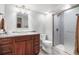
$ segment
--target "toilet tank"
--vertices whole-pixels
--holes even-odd
[[[46,40],[46,36],[48,35],[45,34],[40,34],[40,39],[42,40]]]

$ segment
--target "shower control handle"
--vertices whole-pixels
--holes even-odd
[[[59,31],[58,27],[57,29],[56,27],[56,31]]]

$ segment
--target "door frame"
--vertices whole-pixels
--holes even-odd
[[[79,14],[76,14],[77,18],[76,27],[76,31],[75,35],[76,33],[75,38],[75,54],[79,54],[78,48],[79,50],[78,46],[78,42],[79,44],[78,39],[78,30],[79,18]]]

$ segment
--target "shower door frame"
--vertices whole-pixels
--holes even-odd
[[[64,41],[64,19],[62,19],[63,16],[62,15],[63,15],[63,13],[61,13],[61,14],[57,15],[57,20],[60,20],[58,21],[58,31],[57,31],[57,37],[59,38],[57,40],[59,40],[59,43],[57,45],[61,43],[61,44],[64,44],[64,42],[60,42],[62,40]],[[53,23],[52,25],[54,26],[52,28],[53,29],[52,35],[54,36],[52,37],[53,39],[52,39],[52,46],[56,46],[56,44],[55,44],[55,32],[56,32],[56,29],[55,29],[55,18],[54,17],[56,14],[55,15],[52,15],[53,19],[52,23]],[[62,23],[62,26],[61,26],[61,23]],[[59,16],[60,18],[58,18]],[[62,33],[63,33],[63,34]],[[62,36],[63,36],[63,37]],[[62,38],[61,38],[62,37]]]

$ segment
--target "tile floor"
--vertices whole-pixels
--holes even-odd
[[[65,51],[64,50],[63,46],[61,45],[57,46],[56,46],[52,48],[50,48],[51,52],[52,53],[48,53],[42,49],[40,51],[39,55],[71,55]],[[61,48],[62,48],[62,49],[61,50]]]

